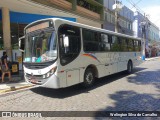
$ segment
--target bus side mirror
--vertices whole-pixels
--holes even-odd
[[[64,48],[69,47],[69,37],[68,36],[64,36],[63,39],[64,47],[66,47]]]
[[[25,36],[21,37],[19,39],[19,50],[22,52],[24,52],[24,48]]]

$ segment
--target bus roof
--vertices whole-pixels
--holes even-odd
[[[88,25],[75,22],[74,22],[67,20],[59,18],[45,18],[47,19],[43,19],[35,21],[27,25],[24,29],[25,31],[26,29],[26,28],[33,24],[37,22],[40,22],[48,20],[53,20],[54,22],[58,22],[59,21],[64,22],[68,24],[78,26],[79,27],[88,29],[88,28],[92,30],[94,30],[98,32],[102,32],[110,34],[113,34],[118,36],[130,38],[140,40],[142,40],[142,38],[140,38],[128,35],[120,33],[118,33],[108,30],[104,29],[91,26]]]

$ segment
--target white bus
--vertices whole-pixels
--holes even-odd
[[[141,63],[141,39],[132,37],[127,35],[121,34],[106,30],[85,25],[78,23],[56,18],[51,19],[45,19],[34,22],[25,27],[24,32],[24,42],[25,46],[23,50],[24,52],[24,59],[23,63],[25,80],[29,83],[44,87],[51,88],[62,88],[70,86],[81,83],[86,87],[93,85],[95,78],[99,78],[119,72],[124,71],[131,73],[134,67]],[[22,38],[18,39],[21,47]]]

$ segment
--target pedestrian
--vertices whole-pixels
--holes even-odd
[[[6,51],[5,52],[4,50],[3,55],[1,58],[1,63],[0,61],[1,65],[2,77],[2,84],[4,82],[4,78],[5,74],[8,74],[9,80],[10,82],[11,80],[11,72],[8,64],[9,62],[7,60],[7,56],[8,58]]]

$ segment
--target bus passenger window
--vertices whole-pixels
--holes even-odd
[[[118,37],[116,36],[112,36],[111,45],[111,51],[120,51],[120,45],[118,39]]]
[[[101,34],[101,43],[103,51],[110,51],[110,47],[109,36],[106,34]]]
[[[140,52],[141,50],[141,41],[138,41],[138,46]]]
[[[83,38],[84,46],[83,47],[85,52],[90,52],[101,51],[100,46],[100,41],[101,37],[100,39],[100,33],[99,33],[95,31],[84,29],[83,30]]]
[[[127,44],[127,42],[125,38],[122,38],[121,41],[121,51],[125,51],[124,52],[128,51]]]
[[[130,52],[134,51],[134,47],[133,40],[132,39],[128,39],[128,49]]]
[[[135,51],[139,51],[138,41],[136,40],[134,40],[134,45]]]

